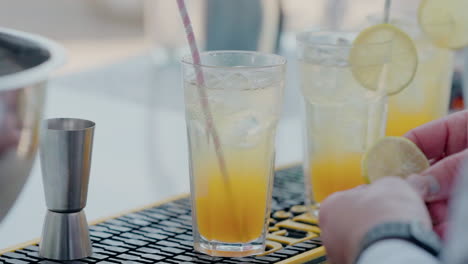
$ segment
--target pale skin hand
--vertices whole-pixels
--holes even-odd
[[[387,177],[367,186],[361,186],[347,191],[339,192],[331,195],[321,204],[319,218],[322,239],[327,251],[327,255],[329,263],[338,264],[352,264],[359,250],[360,243],[367,232],[376,225],[386,222],[393,221],[419,221],[429,229],[431,226],[431,220],[423,201],[410,185],[405,181],[399,178],[393,177]]]
[[[411,175],[407,180],[420,194],[426,202],[432,219],[434,230],[443,238],[446,230],[448,205],[452,191],[453,184],[463,162],[468,160],[468,111],[465,110],[448,116],[442,119],[434,121],[410,131],[405,136],[416,144],[424,153],[431,162],[431,167],[419,175]]]
[[[320,224],[322,231],[321,235],[331,263],[340,264],[351,264],[356,256],[362,238],[371,228],[379,224],[390,221],[410,221],[418,220],[427,226],[431,227],[431,219],[435,231],[443,236],[447,222],[447,206],[452,190],[453,183],[463,161],[468,160],[468,111],[463,111],[419,127],[411,131],[405,136],[416,144],[424,153],[431,162],[431,167],[419,175],[412,175],[406,181],[391,177],[384,178],[368,186],[361,186],[354,189],[333,194],[322,203],[320,210]],[[421,197],[426,201],[429,213],[424,204]]]

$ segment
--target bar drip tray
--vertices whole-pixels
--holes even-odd
[[[318,264],[326,261],[325,252],[319,236],[320,232],[316,219],[309,216],[303,203],[304,197],[304,188],[302,171],[301,167],[290,167],[276,171],[272,203],[272,212],[269,224],[269,231],[266,254],[261,256],[238,258],[229,258],[211,257],[194,251],[192,245],[191,209],[189,197],[185,196],[161,203],[114,218],[106,220],[90,227],[90,234],[93,245],[93,255],[87,258],[65,263],[186,263],[231,263],[255,263],[259,264],[280,263],[301,263]],[[38,256],[38,244],[32,244],[0,255],[0,262],[21,264],[36,263],[62,263],[57,261],[43,259]]]

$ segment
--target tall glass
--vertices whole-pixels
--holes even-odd
[[[419,62],[417,71],[413,80],[403,91],[393,96],[389,96],[389,108],[387,128],[386,134],[392,136],[401,136],[410,130],[421,125],[444,116],[448,113],[454,66],[454,51],[437,47],[423,34],[414,18],[407,17],[397,18],[391,22],[401,28],[411,36],[417,48]]]
[[[194,245],[196,250],[214,256],[226,256],[237,257],[257,254],[264,251],[270,207],[272,185],[274,170],[274,143],[276,127],[280,114],[284,86],[285,60],[279,56],[254,52],[232,51],[215,51],[201,53],[202,69],[206,83],[205,87],[215,126],[218,133],[227,170],[227,176],[221,172],[212,139],[207,133],[204,116],[197,88],[193,62],[189,56],[182,60],[185,93],[186,119],[188,131],[190,158],[192,211],[193,221]]]
[[[365,67],[370,65],[361,65],[351,64],[348,57],[353,46],[352,42],[357,34],[348,32],[336,32],[317,31],[300,33],[297,38],[301,73],[301,84],[305,107],[305,137],[306,144],[304,166],[304,171],[307,194],[306,203],[310,205],[319,204],[329,195],[335,192],[352,188],[365,183],[361,170],[361,159],[366,149],[378,139],[384,135],[386,119],[386,97],[363,87],[353,76],[351,67]],[[379,51],[378,54],[390,54],[390,42],[354,47],[361,52]],[[376,59],[375,64],[385,64],[389,58],[385,55]]]

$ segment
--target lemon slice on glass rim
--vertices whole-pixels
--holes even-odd
[[[361,85],[368,89],[390,95],[396,94],[408,86],[413,80],[417,70],[418,64],[418,57],[415,45],[411,38],[404,32],[398,28],[390,24],[379,24],[370,27],[362,31],[354,41],[349,56],[349,60],[353,76]]]
[[[387,176],[397,176],[403,178],[405,178],[412,174],[419,173],[423,171],[429,167],[429,161],[418,147],[411,141],[403,137],[392,137],[384,137],[376,142],[364,155],[362,162],[362,170],[364,178],[370,183]]]
[[[418,18],[420,26],[423,31],[438,47],[454,49],[462,48],[468,45],[468,0],[422,0],[419,6],[418,13]]]

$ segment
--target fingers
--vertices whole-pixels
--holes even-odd
[[[343,192],[335,192],[330,195],[320,204],[319,223],[326,225],[329,221],[327,220],[329,219],[328,212],[331,210],[328,210],[329,207],[332,208],[336,200],[340,198],[343,194]]]
[[[443,240],[445,239],[446,231],[448,227],[448,223],[447,222],[443,222],[443,223],[436,225],[435,225],[433,229],[441,238]]]
[[[438,194],[440,190],[440,185],[437,179],[432,175],[423,176],[421,175],[413,174],[408,177],[406,181],[407,181],[420,196],[421,198],[427,202],[429,201],[429,197],[431,197]]]
[[[468,161],[468,149],[466,150],[448,157],[435,164],[425,171],[420,175],[411,175],[407,180],[410,185],[421,195],[426,202],[436,201],[448,199],[452,191],[453,184],[457,175],[460,173],[460,169],[463,162]]]
[[[337,192],[332,194],[323,201],[320,206],[319,221],[322,232],[321,237],[323,243],[326,247],[328,256],[329,256],[330,263],[342,263],[345,258],[345,251],[339,246],[342,241],[338,241],[336,236],[333,232],[337,229],[335,221],[337,221],[333,215],[336,211],[335,207],[339,208],[340,202],[343,196],[346,195],[346,191],[344,192]]]
[[[468,117],[468,109],[448,116],[444,118],[426,124],[412,130],[404,136],[415,143],[424,153],[428,159],[438,159],[442,158],[446,155],[451,155],[459,152],[465,149],[468,145],[467,135]]]
[[[439,188],[436,188],[433,184],[429,189],[429,195],[424,199],[427,201],[432,201],[448,199],[452,191],[453,184],[457,176],[460,172],[461,167],[463,162],[467,161],[468,157],[468,149],[461,152],[450,156],[438,162],[422,173],[423,177],[428,175],[434,177],[439,185]]]
[[[443,201],[439,201],[431,203],[428,204],[428,208],[431,218],[433,225],[436,226],[441,224],[447,221],[448,213],[448,202],[449,201],[445,200]]]

